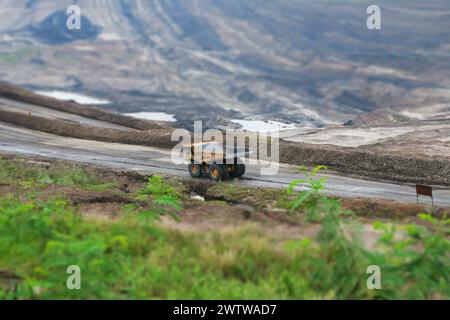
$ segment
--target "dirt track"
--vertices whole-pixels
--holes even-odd
[[[0,97],[3,97],[13,101],[17,101],[27,103],[33,105],[45,107],[54,110],[77,115],[88,118],[107,122],[130,128],[141,130],[147,130],[166,127],[156,122],[130,117],[107,111],[99,108],[83,106],[75,103],[63,101],[39,95],[17,86],[2,82],[0,82]]]
[[[23,113],[0,110],[0,120],[13,124],[25,127],[34,130],[54,134],[60,136],[108,142],[112,142],[136,145],[149,146],[155,146],[169,148],[173,147],[176,143],[171,142],[171,134],[172,130],[164,129],[154,129],[150,131],[141,131],[133,129],[126,129],[108,128],[82,124],[59,119],[51,119],[39,116],[31,116]]]
[[[0,123],[0,152],[11,154],[32,155],[75,161],[124,170],[135,171],[145,174],[159,173],[184,177],[190,179],[185,165],[174,165],[171,161],[171,150],[140,146],[85,140],[63,137],[14,126],[8,124]],[[332,195],[351,198],[376,198],[411,203],[416,202],[415,190],[412,185],[370,181],[342,176],[336,173],[330,172],[321,176],[328,177],[326,193]],[[260,176],[259,167],[250,165],[245,176],[241,179],[224,182],[228,184],[258,187],[285,188],[294,179],[303,177],[297,170],[297,166],[285,164],[281,164],[278,174],[274,176]],[[438,186],[435,190],[435,205],[450,207],[450,190]],[[422,203],[429,203],[429,199],[422,199]]]
[[[383,154],[349,148],[306,144],[281,141],[280,146],[280,161],[286,163],[311,166],[324,165],[335,171],[347,174],[386,180],[413,183],[437,184],[450,186],[450,160],[444,157],[423,158],[405,157],[397,155]],[[100,120],[95,120],[85,117],[64,112],[9,100],[2,98],[0,102],[0,120],[6,122],[32,129],[61,136],[100,141],[166,148],[172,148],[177,142],[171,141],[172,128],[160,126],[151,130],[142,131]]]
[[[35,153],[48,152],[42,149],[43,145],[47,148],[48,144],[41,142],[57,140],[61,146],[69,146],[81,144],[89,153],[85,154],[87,159],[96,158],[98,152],[110,149],[106,154],[111,158],[103,160],[107,163],[114,162],[117,143],[164,148],[172,148],[177,143],[171,141],[171,133],[173,129],[155,122],[131,118],[92,107],[81,106],[74,103],[59,101],[51,98],[43,97],[17,87],[0,84],[0,108],[0,121],[34,130],[23,130],[23,137],[14,133],[21,129],[6,125],[2,126],[0,143],[8,150],[14,145],[19,153]],[[415,158],[376,153],[349,148],[339,148],[331,146],[322,146],[282,141],[280,147],[280,161],[294,165],[305,165],[312,166],[320,164],[328,166],[332,171],[342,173],[348,176],[360,176],[372,180],[384,180],[411,183],[422,183],[446,186],[450,186],[450,160],[444,157]],[[262,179],[262,185],[280,181],[283,186],[293,175],[288,173],[284,178],[282,172],[280,177]],[[365,181],[360,184],[357,196],[371,196],[367,189],[360,186],[368,185],[373,182]],[[93,140],[107,142],[116,144],[102,143],[100,150],[90,150],[90,146],[99,144]],[[135,155],[145,147],[133,147],[134,154],[128,159],[132,164]],[[57,136],[76,138],[63,141],[62,138],[49,135],[42,136],[42,132],[50,133]],[[403,197],[383,195],[388,199],[399,199]],[[412,193],[411,187],[408,187],[408,194]],[[293,172],[295,167],[287,165]],[[256,183],[258,179],[254,177],[252,183]],[[83,142],[77,139],[92,140]],[[73,152],[68,150],[69,158]],[[347,196],[353,193],[346,191]]]

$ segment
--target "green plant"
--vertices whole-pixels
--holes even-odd
[[[17,184],[26,188],[43,186],[48,185],[54,185],[78,187],[92,191],[102,191],[111,189],[117,187],[117,182],[112,182],[103,183],[94,176],[90,174],[82,168],[76,165],[57,165],[49,167],[43,167],[39,165],[21,160],[8,161],[0,158],[0,183],[9,184]]]
[[[143,225],[135,220],[126,219],[120,223],[96,222],[86,222],[63,200],[56,199],[43,202],[32,200],[21,202],[10,198],[0,199],[0,269],[12,270],[21,280],[12,291],[10,286],[3,286],[3,298],[70,297],[84,298],[101,297],[105,298],[126,297],[128,276],[132,272],[134,264],[139,262],[142,254],[148,252],[148,243],[158,241],[163,236],[162,232],[148,224]],[[64,273],[68,265],[80,265],[83,271],[83,290],[76,292],[67,290],[64,279],[68,276]],[[110,292],[117,285],[124,291]]]
[[[414,299],[439,298],[446,298],[450,296],[450,269],[449,256],[450,250],[448,220],[445,215],[441,220],[426,214],[420,214],[419,218],[431,224],[433,228],[428,228],[414,224],[400,225],[376,223],[374,229],[383,232],[378,240],[379,246],[369,249],[364,246],[361,237],[364,225],[348,218],[352,213],[343,209],[339,200],[326,198],[320,193],[324,188],[324,180],[314,178],[321,168],[317,167],[310,173],[306,173],[306,179],[296,180],[289,185],[287,192],[293,199],[285,201],[284,205],[291,210],[301,210],[306,213],[306,218],[321,223],[321,228],[316,239],[317,245],[305,263],[311,274],[311,283],[317,291],[325,296],[344,299],[359,299],[368,297],[382,299],[396,299],[405,297]],[[368,265],[378,265],[383,271],[383,290],[369,291],[365,286],[366,270]],[[309,190],[294,193],[294,187],[301,182],[312,186]]]
[[[139,201],[147,200],[151,196],[154,205],[152,209],[146,211],[148,215],[152,216],[155,211],[159,214],[165,214],[167,213],[175,217],[176,217],[176,212],[182,211],[182,207],[179,194],[177,192],[174,187],[164,181],[161,176],[154,175],[149,178],[147,183],[144,187],[139,190],[139,195],[135,198]]]
[[[162,229],[149,220],[141,220],[137,215],[128,215],[116,221],[86,220],[64,201],[55,199],[44,202],[33,200],[20,201],[10,198],[0,199],[0,270],[15,274],[18,279],[5,284],[0,280],[0,299],[61,299],[65,298],[88,299],[182,299],[204,299],[295,298],[316,298],[304,277],[299,277],[299,266],[303,260],[303,253],[298,251],[287,254],[273,249],[272,242],[255,229],[245,228],[232,231],[216,231],[204,233],[193,233]],[[78,265],[81,269],[81,290],[68,290],[66,286],[66,268],[70,265]]]
[[[448,227],[450,220],[445,216],[439,219],[427,214],[419,214],[418,218],[433,225],[431,229],[415,224],[409,224],[401,226],[397,226],[379,222],[374,224],[374,228],[382,232],[379,242],[383,250],[383,254],[373,254],[371,257],[374,263],[378,264],[385,270],[387,275],[384,279],[384,290],[379,294],[385,298],[395,298],[400,295],[410,299],[444,298],[450,296],[450,242],[448,238],[450,231]]]
[[[305,167],[300,167],[299,171],[305,175],[305,178],[293,180],[288,186],[286,192],[288,199],[283,199],[279,201],[279,205],[286,208],[291,212],[301,209],[306,210],[309,214],[310,218],[313,219],[319,215],[322,205],[332,205],[328,198],[323,197],[321,193],[325,188],[325,183],[328,179],[324,177],[317,177],[318,173],[322,170],[327,168],[324,166],[317,166],[310,171]],[[299,185],[301,185],[303,190],[300,192],[295,192],[295,188]]]
[[[379,234],[379,240],[369,249],[361,239],[363,232],[372,226],[359,223],[341,205],[340,200],[328,198],[321,194],[322,188],[315,188],[314,201],[302,201],[296,210],[306,214],[298,215],[299,221],[321,227],[316,237],[281,241],[277,238],[272,238],[255,224],[230,228],[216,228],[200,231],[163,226],[155,219],[168,211],[176,213],[182,206],[182,200],[175,186],[158,176],[153,176],[138,192],[137,201],[123,206],[125,214],[113,219],[93,219],[81,214],[80,209],[61,199],[38,200],[36,187],[21,176],[21,185],[28,193],[19,197],[0,197],[0,299],[387,299],[422,298],[449,299],[449,221],[446,216],[440,219],[426,214],[419,215],[421,225],[409,224],[375,223],[373,227]],[[368,265],[379,265],[382,272],[382,290],[369,290],[366,286]],[[70,265],[77,265],[81,267],[82,290],[68,290],[66,268]],[[54,181],[64,174],[61,170],[55,170]],[[299,195],[292,188],[290,202]]]

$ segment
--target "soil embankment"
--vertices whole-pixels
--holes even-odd
[[[155,122],[128,117],[92,107],[86,107],[71,103],[40,96],[18,87],[6,84],[0,84],[0,96],[24,102],[99,120],[113,123],[132,128],[128,130],[123,130],[112,128],[104,128],[57,119],[51,119],[30,114],[0,110],[0,121],[6,122],[31,129],[62,136],[91,140],[166,148],[171,148],[178,143],[171,141],[171,134],[173,129]],[[388,153],[364,151],[352,148],[318,145],[281,141],[280,146],[280,162],[309,166],[320,165],[325,165],[332,170],[346,174],[367,177],[384,180],[435,185],[450,185],[450,160],[444,157],[434,156],[429,158],[394,155]]]
[[[178,142],[171,142],[171,134],[172,130],[168,129],[155,129],[143,131],[133,129],[127,130],[123,130],[111,128],[106,128],[70,122],[57,119],[52,119],[15,112],[0,110],[0,121],[6,122],[34,130],[61,136],[81,139],[102,141],[107,142],[128,144],[158,147],[163,148],[171,148]]]
[[[422,183],[434,185],[450,185],[450,160],[445,158],[417,158],[379,153],[376,153],[349,148],[345,148],[329,147],[296,143],[282,142],[280,146],[280,157],[282,162],[293,164],[298,164],[310,166],[319,165],[326,165],[329,169],[347,174],[371,177],[384,180],[397,181],[413,183]]]
[[[52,98],[36,94],[30,91],[17,86],[2,82],[0,82],[0,96],[13,100],[32,104],[56,110],[79,115],[85,117],[108,122],[135,129],[140,130],[146,130],[167,128],[167,126],[158,122],[135,118],[127,116],[90,106],[85,106],[70,102],[62,101]]]
[[[294,224],[296,216],[284,209],[277,207],[276,203],[286,195],[285,190],[281,189],[247,187],[228,184],[216,184],[206,179],[193,180],[174,176],[164,176],[165,180],[176,187],[182,198],[189,201],[185,213],[181,213],[181,218],[199,222],[203,219],[213,216],[231,217],[233,219],[240,215],[243,220],[258,222],[267,221]],[[55,171],[78,167],[93,176],[100,177],[103,183],[109,183],[114,182],[110,189],[100,191],[84,190],[75,187],[50,185],[41,190],[41,197],[45,198],[63,194],[75,205],[103,205],[101,215],[106,216],[114,216],[107,211],[117,209],[116,204],[126,204],[134,201],[133,193],[142,188],[150,176],[138,172],[80,163],[64,160],[59,160],[38,156],[23,156],[17,157],[10,154],[0,153],[0,158],[9,163],[24,163],[31,168],[40,168],[44,170],[51,168]],[[441,217],[449,210],[438,207],[431,207],[421,204],[410,204],[387,200],[372,198],[341,198],[342,203],[345,209],[352,210],[357,217],[373,219],[386,218],[413,219],[420,213],[427,212],[437,217]],[[15,185],[0,184],[0,197],[13,192]],[[212,203],[216,205],[212,211],[203,205]],[[201,197],[202,201],[192,199],[194,194]]]

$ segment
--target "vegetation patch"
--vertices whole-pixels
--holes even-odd
[[[232,203],[242,203],[251,205],[257,208],[264,208],[274,203],[280,198],[284,198],[285,194],[285,191],[281,189],[263,189],[246,187],[236,186],[235,184],[228,182],[222,182],[209,187],[205,195],[207,198],[212,199],[221,200]]]
[[[360,221],[352,211],[344,209],[339,199],[324,197],[321,192],[326,181],[316,178],[321,167],[305,172],[305,179],[293,181],[287,190],[278,190],[266,198],[262,190],[253,190],[255,209],[260,216],[277,205],[282,208],[279,214],[294,218],[295,225],[314,226],[315,233],[299,233],[297,228],[281,229],[280,233],[298,232],[292,235],[279,237],[269,230],[282,225],[274,219],[268,226],[256,221],[246,222],[244,213],[251,209],[221,202],[220,208],[215,202],[191,200],[188,188],[175,179],[151,175],[145,183],[128,181],[126,186],[83,167],[64,164],[31,163],[23,158],[0,161],[0,181],[4,184],[18,186],[18,194],[3,195],[0,199],[0,298],[7,299],[319,299],[444,299],[450,298],[449,219],[444,214],[440,219],[423,212],[417,217],[422,223],[397,224],[387,221]],[[94,219],[93,209],[107,210],[109,203],[76,205],[63,194],[42,199],[39,195],[49,185],[70,185],[90,193],[89,188],[110,183],[117,185],[113,192],[121,192],[129,202],[125,203],[115,202],[110,205],[121,212],[112,219]],[[246,191],[221,182],[203,191],[217,197],[238,202],[251,200],[250,188]],[[224,215],[235,209],[243,212],[235,224],[214,224],[212,228],[196,229],[194,224],[207,222],[208,216],[217,211]],[[69,290],[66,285],[68,266],[79,265],[81,272],[81,290]],[[367,287],[368,266],[378,266],[382,273],[381,290],[372,290]],[[376,236],[369,247],[363,238],[369,228]],[[192,228],[177,228],[172,225],[181,225],[190,220]],[[197,214],[203,221],[188,219]],[[170,218],[171,224],[161,223]]]
[[[53,185],[77,187],[92,191],[103,191],[117,187],[117,182],[103,182],[97,177],[89,173],[80,166],[76,165],[58,164],[52,164],[40,162],[30,161],[23,159],[6,160],[0,158],[0,184],[19,184],[25,187],[28,186],[38,185],[42,186]]]

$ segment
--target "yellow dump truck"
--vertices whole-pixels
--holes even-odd
[[[192,144],[184,146],[190,149],[190,153],[185,153],[185,158],[189,161],[188,168],[189,172],[192,177],[199,178],[207,174],[211,180],[216,181],[239,177],[245,174],[246,168],[240,159],[251,153],[247,148],[243,148],[235,147],[231,149],[235,151],[227,154],[227,148],[217,142],[212,141]]]

